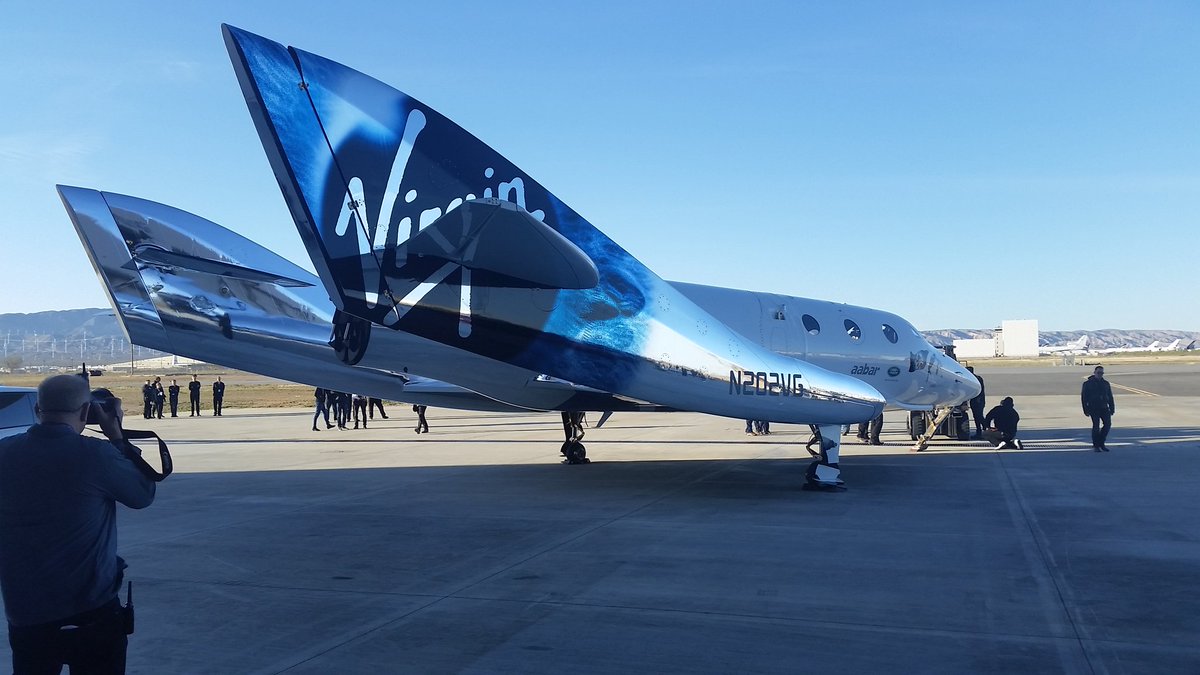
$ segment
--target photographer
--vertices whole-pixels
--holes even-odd
[[[58,672],[65,663],[74,672],[125,673],[128,619],[118,597],[126,564],[116,553],[116,501],[138,510],[153,503],[156,482],[126,454],[138,451],[125,439],[119,398],[107,398],[103,404],[94,402],[85,380],[70,374],[48,377],[38,388],[38,423],[24,433],[0,440],[0,582],[7,618],[15,674]],[[91,415],[108,440],[81,435]]]

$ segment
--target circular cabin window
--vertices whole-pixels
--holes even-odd
[[[802,321],[805,328],[810,335],[818,335],[820,332],[820,324],[814,317],[808,314],[804,314],[802,317]]]
[[[853,320],[845,319],[844,324],[847,334],[852,341],[859,341],[862,335],[861,328]]]

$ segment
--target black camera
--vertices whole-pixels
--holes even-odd
[[[99,388],[92,391],[91,405],[89,408],[86,424],[91,425],[100,425],[100,418],[97,412],[97,407],[102,408],[104,412],[107,416],[115,419],[117,414],[117,407],[120,401],[109,389],[103,388]]]

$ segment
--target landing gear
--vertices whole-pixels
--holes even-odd
[[[931,422],[924,424],[920,434],[916,436],[916,430],[918,426],[916,422],[917,417],[912,417],[911,429],[914,435],[915,445],[910,449],[917,452],[924,451],[928,446],[929,442],[942,424],[950,415],[953,410],[952,406],[936,409],[933,418]]]
[[[565,439],[560,451],[565,458],[562,463],[569,464],[583,464],[591,462],[586,455],[586,447],[580,442],[585,433],[583,428],[584,412],[561,412]]]
[[[810,425],[813,436],[806,446],[807,451],[815,457],[806,472],[806,481],[802,489],[812,491],[839,492],[847,490],[841,476],[838,460],[840,445],[840,425]],[[819,445],[819,450],[813,451],[812,445]]]

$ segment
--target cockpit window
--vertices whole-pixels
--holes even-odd
[[[808,333],[815,336],[820,333],[820,324],[814,317],[808,314],[804,314],[802,317],[803,324]]]
[[[847,333],[851,340],[856,341],[861,340],[861,329],[855,322],[849,319],[845,319],[844,324]]]
[[[895,329],[887,324],[882,324],[882,330],[886,338],[890,343],[895,344],[898,342],[898,335]]]

